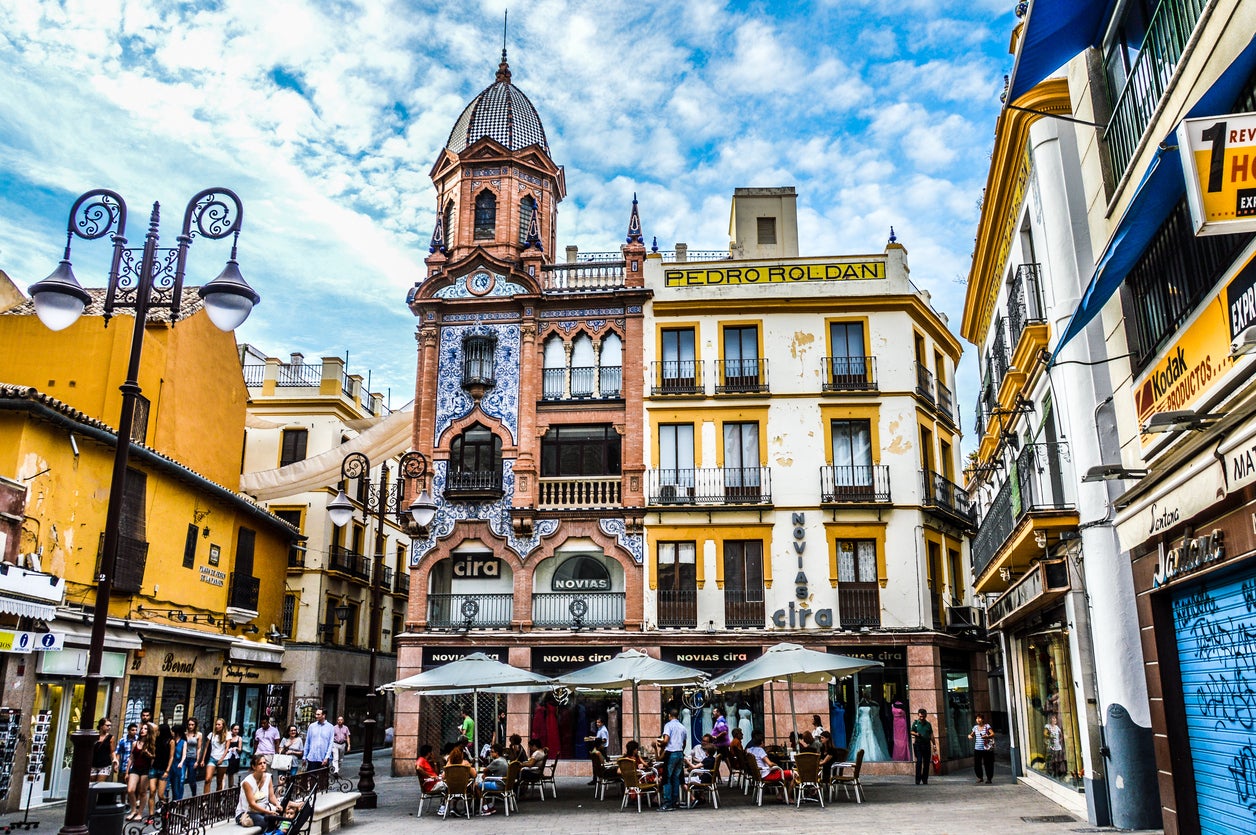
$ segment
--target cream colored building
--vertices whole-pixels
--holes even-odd
[[[909,276],[907,250],[892,238],[882,253],[800,258],[793,188],[737,189],[732,200],[730,253],[652,253],[645,262],[646,287],[654,293],[645,322],[646,559],[648,568],[645,615],[667,657],[677,657],[673,644],[692,648],[697,633],[711,656],[756,654],[782,640],[884,661],[885,668],[860,674],[827,692],[821,688],[797,693],[799,715],[821,714],[840,742],[871,733],[885,748],[858,739],[871,761],[907,761],[905,715],[926,707],[938,728],[947,760],[964,758],[972,711],[988,709],[985,655],[972,624],[967,538],[971,525],[966,494],[957,485],[960,433],[953,384],[960,343]],[[754,727],[767,724],[769,738],[788,735],[789,712],[782,698],[775,728],[771,693],[750,695],[739,711],[749,710]],[[910,773],[910,763],[873,768]]]

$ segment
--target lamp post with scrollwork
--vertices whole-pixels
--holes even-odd
[[[393,513],[397,521],[412,538],[429,525],[436,514],[436,504],[422,483],[429,470],[429,460],[420,452],[412,451],[401,455],[398,479],[392,490],[388,487],[386,468],[381,468],[378,486],[366,485],[362,497],[362,508],[365,515],[374,515],[376,526],[370,578],[371,601],[369,619],[369,657],[366,717],[363,723],[363,751],[359,775],[357,808],[372,809],[377,805],[374,777],[373,748],[375,733],[376,666],[382,613],[379,597],[384,564],[384,524],[389,513]],[[350,478],[370,479],[371,462],[363,453],[352,452],[342,460],[341,485],[338,494],[327,506],[328,514],[333,524],[341,528],[353,519],[354,506],[343,489]],[[411,480],[419,482],[420,492],[409,506],[405,505],[406,483]]]
[[[214,240],[232,237],[230,257],[220,275],[197,291],[213,324],[227,332],[241,325],[261,298],[242,278],[236,259],[243,214],[242,203],[233,191],[220,187],[202,190],[189,201],[184,214],[182,229],[174,248],[158,247],[159,204],[154,202],[143,248],[126,248],[127,207],[121,195],[106,189],[90,190],[77,199],[70,210],[64,256],[52,274],[29,288],[38,318],[52,331],[61,331],[76,322],[92,298],[73,275],[70,259],[72,239],[96,240],[110,235],[114,248],[103,309],[106,324],[116,310],[133,310],[135,315],[126,379],[121,386],[122,408],[118,425],[100,565],[98,569],[80,725],[72,734],[73,756],[62,835],[85,835],[98,694],[103,678],[101,671],[110,595],[118,556],[130,448],[141,389],[137,382],[147,319],[150,311],[165,310],[174,326],[181,307],[188,249],[196,235]]]

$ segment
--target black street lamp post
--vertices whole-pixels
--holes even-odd
[[[87,808],[98,695],[111,589],[119,550],[120,522],[126,488],[126,475],[137,405],[141,392],[137,381],[148,312],[166,308],[173,327],[181,305],[187,252],[196,234],[216,240],[232,236],[232,252],[222,273],[198,291],[212,322],[222,330],[232,331],[244,321],[260,298],[241,276],[236,259],[236,246],[242,223],[242,204],[235,193],[223,187],[201,191],[188,203],[176,248],[158,248],[159,204],[154,203],[143,248],[126,248],[126,204],[118,193],[100,188],[81,195],[72,206],[67,225],[67,240],[63,258],[51,276],[29,287],[39,319],[54,332],[65,329],[76,321],[92,298],[74,277],[69,258],[74,236],[90,241],[111,235],[113,254],[103,311],[106,322],[119,309],[133,310],[135,317],[126,380],[121,386],[122,406],[117,433],[101,560],[98,570],[80,727],[72,733],[73,757],[62,835],[87,835]]]
[[[376,721],[376,668],[380,630],[382,626],[382,608],[380,602],[380,583],[384,566],[384,526],[387,515],[391,512],[405,531],[413,537],[430,524],[438,508],[422,483],[428,472],[428,460],[421,452],[411,451],[401,456],[397,482],[393,489],[389,489],[386,469],[381,468],[378,487],[367,485],[363,492],[363,510],[366,515],[375,515],[376,526],[370,579],[369,648],[368,687],[365,719],[363,723],[363,744],[358,786],[360,796],[355,807],[362,809],[375,809],[377,804],[374,779],[373,750]],[[342,462],[340,491],[327,507],[330,519],[338,528],[348,524],[353,517],[354,507],[344,492],[348,479],[369,479],[371,465],[367,455],[355,452],[347,455]],[[421,491],[409,506],[405,505],[406,482],[412,479],[419,482]]]

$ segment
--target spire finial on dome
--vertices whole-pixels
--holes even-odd
[[[630,244],[634,243],[643,244],[643,237],[641,231],[641,226],[638,209],[638,202],[636,193],[634,192],[632,203],[632,208],[628,228],[626,242]]]
[[[658,250],[657,236],[653,236],[652,239],[651,252],[656,253],[660,250]]]
[[[890,233],[888,241],[889,244],[897,243],[897,237],[892,226],[890,228]]]
[[[507,36],[508,10],[504,12],[503,35],[503,44],[501,54],[501,60],[496,75],[496,81],[509,83],[511,78],[511,72],[508,65],[507,56],[506,40]]]

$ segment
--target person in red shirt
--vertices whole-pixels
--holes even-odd
[[[440,779],[438,771],[431,760],[433,748],[431,744],[423,744],[419,750],[419,755],[416,761],[416,771],[419,775],[424,793],[430,793],[444,789],[445,785]]]

